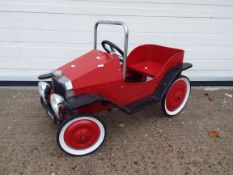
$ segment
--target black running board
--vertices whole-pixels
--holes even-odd
[[[122,110],[130,114],[132,114],[139,111],[144,109],[149,106],[154,104],[160,102],[160,99],[153,95],[152,96],[146,97],[135,102],[129,104],[123,107],[120,107]]]

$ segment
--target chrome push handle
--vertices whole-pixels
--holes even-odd
[[[95,23],[94,32],[94,49],[97,49],[97,29],[99,24],[117,25],[119,25],[123,26],[124,32],[124,47],[123,64],[123,75],[124,81],[126,77],[126,73],[127,57],[128,45],[128,41],[129,31],[127,25],[125,23],[118,21],[112,21],[100,20]]]

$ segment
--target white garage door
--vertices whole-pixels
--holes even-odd
[[[233,0],[85,0],[0,0],[0,80],[36,80],[38,74],[50,72],[52,70],[93,48],[93,29],[94,23],[98,20],[117,20],[126,22],[130,30],[129,43],[129,52],[136,46],[145,43],[153,43],[172,47],[183,48],[186,52],[185,57],[186,61],[193,63],[194,67],[186,73],[192,80],[233,80]],[[123,42],[122,37],[121,28],[116,27],[114,28],[105,26],[100,28],[101,32],[101,38],[110,40],[121,46]]]

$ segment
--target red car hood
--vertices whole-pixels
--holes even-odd
[[[74,89],[87,88],[85,87],[96,86],[102,84],[110,83],[110,82],[122,80],[123,79],[123,75],[121,67],[119,60],[116,56],[100,51],[96,50],[92,50],[84,55],[66,64],[58,69],[59,70],[71,81]]]

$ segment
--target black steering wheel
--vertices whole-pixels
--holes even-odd
[[[122,63],[123,61],[123,59],[120,59],[123,58],[124,54],[124,53],[118,46],[111,42],[107,40],[103,40],[101,43],[102,46],[106,52],[113,54],[118,55],[120,58],[119,58]],[[107,46],[108,44],[109,48],[105,46]]]

